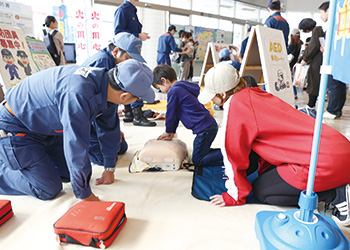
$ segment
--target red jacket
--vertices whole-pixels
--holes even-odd
[[[221,147],[228,178],[226,185],[228,192],[222,193],[226,206],[241,205],[245,203],[245,199],[252,189],[250,184],[246,177],[246,170],[249,166],[249,153],[253,150],[261,157],[258,173],[260,174],[272,165],[276,165],[278,173],[287,183],[296,188],[302,190],[306,189],[311,153],[315,119],[297,110],[277,97],[258,88],[246,88],[233,95],[225,104]],[[350,183],[349,164],[347,157],[350,157],[350,141],[333,128],[323,124],[321,135],[314,187],[315,192],[328,190],[346,184]]]

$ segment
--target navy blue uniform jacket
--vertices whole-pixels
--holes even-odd
[[[114,15],[114,33],[115,35],[121,32],[127,32],[132,34],[139,38],[139,33],[141,33],[142,28],[142,24],[140,23],[136,13],[137,11],[136,7],[131,3],[127,1],[124,1],[124,3],[118,7]]]
[[[63,137],[63,145],[65,158],[70,174],[71,183],[74,193],[77,198],[86,198],[92,193],[89,184],[92,170],[88,152],[89,152],[90,132],[92,122],[98,115],[100,120],[100,124],[104,124],[104,128],[109,130],[111,134],[115,134],[120,133],[115,119],[111,120],[103,115],[108,107],[107,98],[107,69],[81,67],[75,66],[66,66],[54,67],[37,73],[25,79],[19,84],[9,89],[6,94],[6,101],[15,115],[15,118],[23,125],[18,132],[18,125],[11,130],[11,121],[9,121],[5,131],[25,133],[32,137],[55,136]]]
[[[193,134],[197,134],[203,131],[209,127],[215,120],[210,114],[208,110],[199,102],[197,98],[200,91],[200,87],[196,84],[190,82],[184,81],[177,81],[169,90],[167,96],[166,126],[166,133],[175,133],[180,120],[186,128],[192,130]]]
[[[267,18],[266,22],[265,20],[265,25],[268,27],[280,30],[283,32],[284,37],[286,45],[286,49],[288,46],[288,41],[289,29],[289,25],[287,21],[281,16],[280,12],[275,12],[274,14]]]
[[[118,104],[108,103],[108,108],[103,112],[102,116],[92,122],[91,132],[90,139],[93,144],[99,144],[103,157],[104,167],[115,167],[118,157],[117,153],[120,149],[120,126],[118,114]],[[108,70],[112,69],[116,66],[115,59],[111,53],[108,47],[106,47],[87,59],[81,66],[104,68]],[[108,119],[112,121],[116,126],[111,132],[108,125],[107,127],[103,122],[101,123],[101,118]],[[117,135],[114,130],[118,131]]]

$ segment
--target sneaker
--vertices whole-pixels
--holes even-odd
[[[300,111],[314,118],[316,118],[316,113],[317,113],[315,109],[310,107],[307,105],[305,107],[298,109]]]
[[[333,205],[335,206],[333,210],[332,215],[333,220],[343,226],[350,226],[350,210],[349,212],[350,204],[350,185],[348,184],[343,186],[339,187],[339,193],[337,189],[337,194],[339,202],[337,202],[336,205],[334,201]]]
[[[338,117],[336,115],[332,114],[327,111],[325,111],[323,115],[323,118],[326,119],[335,119]]]

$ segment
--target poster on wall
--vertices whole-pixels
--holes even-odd
[[[204,60],[207,47],[208,43],[211,42],[215,42],[216,40],[216,30],[214,29],[210,29],[202,27],[195,27],[195,35],[199,44],[196,55],[196,59],[200,61],[202,61]]]
[[[208,43],[210,42],[219,43],[224,43],[225,39],[225,32],[221,30],[201,27],[198,27],[187,25],[185,27],[186,32],[187,31],[194,30],[193,35],[194,39],[198,41],[199,45],[196,54],[196,60],[200,61],[204,61]]]
[[[4,92],[13,86],[17,84],[22,80],[27,77],[37,72],[33,61],[31,57],[30,52],[22,31],[20,28],[3,25],[0,24],[0,49],[1,53],[0,68],[1,82]]]
[[[0,24],[2,24],[10,26],[15,26],[21,28],[25,36],[30,35],[28,36],[33,36],[33,28],[32,11],[31,6],[29,6],[17,3],[6,1],[0,0]]]
[[[30,39],[31,38],[26,38],[27,44],[29,49],[31,53],[32,58],[35,64],[37,71],[41,71],[48,68],[54,67],[56,66],[44,43],[40,40]]]
[[[89,54],[91,55],[95,53],[99,50],[101,49],[101,15],[100,11],[92,9],[90,12],[88,23],[89,28],[88,29],[90,33],[90,39],[89,39],[91,42],[89,48]]]

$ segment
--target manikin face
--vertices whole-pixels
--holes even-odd
[[[3,61],[7,64],[12,65],[14,63],[14,59],[13,56],[5,56],[7,55],[3,56]]]

